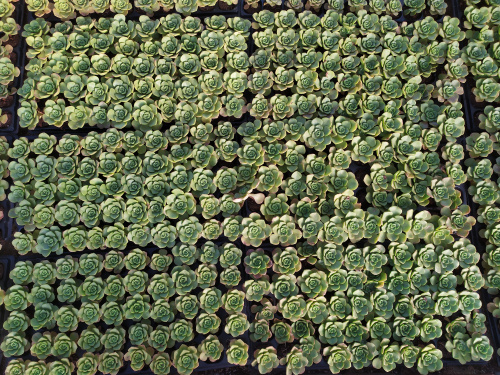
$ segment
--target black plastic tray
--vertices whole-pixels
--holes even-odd
[[[82,250],[81,252],[67,253],[60,255],[52,255],[46,258],[36,254],[28,254],[23,256],[13,257],[0,256],[0,265],[4,270],[3,276],[0,280],[0,286],[4,289],[13,284],[9,279],[9,273],[18,261],[29,261],[36,263],[43,260],[47,260],[54,263],[58,259],[68,255],[78,259],[84,254],[90,253]],[[208,362],[199,361],[199,367],[194,371],[212,371],[236,366],[227,362],[227,357],[224,351],[221,357],[217,362]],[[222,308],[216,313],[222,321],[219,331],[216,335],[225,348],[233,337],[223,331],[223,323],[228,313]],[[150,370],[146,368],[138,372],[132,370],[129,363],[124,360],[124,365],[119,373],[122,374],[153,374]],[[185,345],[197,346],[203,339],[207,335],[202,335],[195,332],[195,336],[193,340]],[[150,246],[140,249],[147,253],[149,257],[158,251],[158,247]],[[20,359],[37,361],[37,358],[26,352],[23,356],[14,357]],[[248,330],[242,335],[235,338],[240,339],[247,343],[250,343],[249,334]],[[250,307],[249,302],[245,300],[245,304],[242,312],[247,316],[250,316]],[[0,322],[4,322],[8,315],[3,308],[0,311]],[[125,330],[134,323],[132,320],[125,320],[121,325]],[[144,270],[150,276],[161,273],[146,267]],[[8,363],[12,358],[5,358],[5,363],[2,363],[2,354],[0,351],[0,369]],[[29,341],[35,332],[30,326],[27,331],[27,338]],[[229,289],[223,285],[218,283],[214,286],[224,292]],[[104,271],[101,272],[101,277],[105,278],[116,273]],[[95,325],[100,327],[102,331],[109,327],[103,322],[99,322]],[[243,280],[245,273],[243,263],[238,266]],[[127,338],[123,351],[121,352],[125,353],[131,345]],[[107,250],[99,250],[91,252],[105,256]],[[121,253],[128,254],[130,250],[138,246],[129,246]],[[79,357],[86,352],[78,348],[76,355]],[[126,275],[128,272],[125,268],[118,274],[122,276]],[[219,246],[228,242],[224,241],[213,241]],[[68,304],[60,303],[57,300],[53,302],[58,306],[63,306]],[[84,323],[79,323],[79,329],[87,328]],[[60,281],[56,280],[55,284],[51,287],[55,290]],[[174,347],[166,351],[170,351],[177,348],[182,344],[178,343]],[[50,330],[45,329],[42,331],[57,331],[56,326]],[[154,326],[161,325],[165,325],[168,323],[153,323]],[[177,372],[173,366],[170,373],[176,374]],[[196,295],[202,288],[196,287]],[[183,318],[178,312],[175,318]],[[220,264],[217,272],[221,271]],[[53,358],[49,356],[49,363]],[[82,275],[77,277],[82,280]]]

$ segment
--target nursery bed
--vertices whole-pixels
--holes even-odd
[[[77,130],[72,130],[67,127],[42,126],[30,131],[18,127],[18,118],[16,111],[19,105],[19,96],[16,95],[12,104],[5,111],[12,114],[12,121],[8,128],[0,128],[0,135],[8,135],[10,143],[18,137],[25,136],[30,140],[40,133],[48,133],[59,138],[66,133],[84,136],[90,132],[103,132],[107,129],[87,126]],[[466,133],[456,141],[465,146],[465,138],[474,131],[480,131],[477,125],[477,113],[483,109],[476,106],[471,94],[471,84],[470,79],[464,84],[465,92],[462,98],[466,122]],[[78,258],[82,253],[64,253],[64,255],[45,258],[37,255],[29,255],[13,257],[4,255],[0,251],[0,266],[4,269],[0,283],[3,289],[9,286],[8,273],[17,261],[29,260],[35,263],[44,260],[55,261],[64,256],[69,255]],[[483,307],[481,311],[487,316],[488,333],[493,340],[495,349],[500,347],[500,331],[499,320],[493,317],[486,309],[486,303],[492,299],[483,289],[482,294]],[[0,221],[0,229],[8,247],[12,239],[13,233],[23,229],[17,226],[14,219],[8,218],[7,213],[14,205],[5,201],[1,204],[4,211],[4,219]],[[197,11],[193,16],[204,18],[213,15],[224,15],[228,17],[240,17],[251,19],[252,15],[244,9],[243,2],[240,1],[234,9],[224,10],[217,7],[211,11]],[[27,44],[21,37],[15,50],[17,54],[17,63],[21,71],[20,75],[14,82],[15,87],[20,87],[25,73]],[[255,343],[250,340],[248,331],[241,337],[249,346],[249,360],[244,371],[250,370],[250,363],[253,358],[254,350],[270,345],[279,349],[286,349],[286,344],[281,346],[273,339],[267,343]],[[362,181],[367,172],[362,166],[352,162],[349,170],[355,174],[360,185],[355,194],[362,203],[367,190]],[[214,363],[202,362],[195,371],[218,371],[235,366],[227,362],[226,354],[224,352],[222,358]],[[455,187],[461,192],[463,203],[471,206],[473,214],[477,217],[477,207],[467,190],[469,182]],[[20,0],[17,7],[17,18],[22,26],[35,18],[25,8],[24,0]],[[468,236],[481,255],[484,251],[483,241],[479,236],[480,224],[476,225]],[[243,217],[257,211],[259,205],[251,200],[246,200],[240,212]],[[457,0],[450,0],[448,14],[457,17],[464,17]],[[319,363],[309,367],[308,371],[319,371],[328,370],[328,365],[324,358]],[[151,374],[151,372],[144,370],[135,373],[128,364],[120,371],[120,374]],[[394,20],[398,22],[413,22],[427,15],[423,14],[418,18],[411,18],[401,15]],[[251,322],[254,315],[250,309],[250,303],[245,300],[245,307],[243,311]],[[483,368],[491,362],[484,361],[468,362],[468,366]],[[443,359],[444,366],[457,366],[461,364],[450,357]],[[221,328],[218,337],[224,345],[231,339]],[[249,55],[256,49],[253,40],[249,37],[248,44]],[[239,239],[235,242],[244,253],[251,248],[244,246]],[[0,371],[5,368],[7,361],[0,353]],[[134,10],[127,18],[135,20],[142,14]],[[244,280],[250,279],[241,263],[239,268]],[[435,347],[444,349],[444,335],[442,341],[434,340]],[[150,246],[142,249],[151,255],[158,249]],[[243,118],[233,124],[239,124],[252,119],[247,113]],[[420,207],[416,210],[439,211],[437,207]],[[75,360],[82,355],[83,350],[79,349],[71,359]],[[215,243],[222,244],[230,241],[221,236]],[[406,369],[400,364],[395,371],[404,374]],[[129,244],[123,252],[126,253],[137,246]],[[0,321],[5,321],[7,313],[2,309]],[[264,249],[270,254],[274,248],[268,244]],[[26,355],[19,358],[37,360],[34,356]],[[53,16],[47,16],[47,20],[53,22],[59,20]],[[364,370],[371,373],[379,372],[370,367]],[[200,334],[194,341],[196,345],[201,341]],[[167,14],[159,11],[155,18]],[[500,367],[500,357],[494,354],[494,355]],[[435,74],[431,83],[435,84],[437,79]],[[130,325],[125,321],[122,326],[126,328]],[[286,366],[280,365],[278,369],[283,371]],[[131,346],[128,342],[123,352]],[[259,9],[265,9],[262,1]],[[105,254],[104,250],[95,253]],[[178,372],[172,367],[173,374]],[[224,286],[215,285],[224,290]],[[220,316],[223,322],[226,316]],[[238,133],[234,139],[239,139]],[[224,311],[220,315],[227,315]],[[282,9],[286,9],[283,3]],[[93,18],[99,17],[93,14]],[[213,168],[214,172],[219,168]],[[441,21],[442,17],[436,19]]]

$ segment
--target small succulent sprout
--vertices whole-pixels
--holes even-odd
[[[478,266],[475,265],[468,268],[466,268],[461,271],[460,280],[463,284],[467,290],[476,291],[480,289],[484,284],[484,279],[480,273]]]
[[[248,218],[244,218],[242,222],[243,228],[241,240],[245,245],[250,246],[259,247],[265,239],[268,238],[271,233],[271,227],[263,220],[259,214],[255,213],[251,213]]]
[[[249,250],[246,257],[244,258],[245,268],[246,272],[251,275],[255,278],[258,278],[266,274],[267,269],[271,267],[272,263],[270,257],[265,253],[263,249],[259,249],[255,250]]]
[[[256,280],[254,279],[245,281],[243,288],[246,294],[246,298],[251,301],[255,301],[257,302],[262,300],[263,296],[269,294],[270,290],[270,284],[267,276],[264,276]]]
[[[254,342],[267,342],[271,338],[273,334],[270,329],[268,320],[263,319],[258,319],[253,321],[250,325],[249,329],[250,333],[250,339]]]
[[[153,348],[147,348],[142,345],[138,346],[134,346],[130,347],[124,357],[124,360],[131,362],[131,368],[135,371],[139,371],[146,365],[150,365],[153,353]]]
[[[22,233],[18,232],[14,234],[14,236],[13,245],[15,249],[20,255],[24,255],[32,251],[34,252],[36,245],[36,243],[31,234],[27,233]]]
[[[256,350],[254,354],[254,361],[252,362],[252,366],[257,367],[261,374],[265,374],[270,372],[279,365],[279,361],[276,349],[272,347],[269,347]]]
[[[495,133],[496,129],[498,129],[499,121],[498,114],[498,110],[491,106],[486,106],[484,109],[484,113],[479,114],[479,121],[480,119],[479,127],[485,130],[491,134]]]
[[[30,261],[18,261],[8,275],[13,280],[14,284],[19,285],[25,285],[31,282],[33,270],[33,263]]]
[[[333,317],[329,317],[319,325],[319,339],[322,343],[331,345],[335,345],[344,341],[345,338],[343,334],[343,330],[345,329],[345,324],[339,321],[336,321]]]
[[[274,245],[280,244],[284,246],[287,246],[296,244],[297,240],[301,238],[302,234],[300,230],[296,229],[293,218],[288,215],[282,215],[284,216],[274,218],[272,224],[272,232],[270,236],[270,242]]]
[[[443,364],[441,360],[442,356],[443,356],[442,352],[433,345],[430,344],[423,348],[422,348],[419,354],[417,362],[417,368],[419,372],[423,375],[430,373],[428,372],[438,371],[443,368]]]
[[[160,250],[159,252],[152,255],[150,264],[149,265],[150,268],[157,271],[166,271],[172,262],[172,257],[168,255],[166,251],[164,250]]]
[[[454,232],[461,237],[466,237],[472,228],[476,221],[474,217],[467,216],[470,212],[470,207],[466,205],[462,205],[453,211],[448,207],[443,207],[441,211],[442,217],[447,217],[446,222],[447,226]]]
[[[385,248],[381,245],[376,245],[374,246],[370,246],[363,248],[363,255],[365,259],[365,268],[370,272],[375,275],[381,274],[382,268],[386,263],[388,259],[385,253]]]
[[[196,331],[201,334],[214,333],[218,332],[221,320],[218,316],[214,314],[209,314],[203,313],[199,315],[196,321]]]
[[[224,330],[228,334],[229,334],[233,337],[237,337],[241,335],[249,329],[250,325],[245,314],[241,313],[234,313],[236,314],[231,314],[226,318],[226,322]]]
[[[11,332],[5,337],[0,346],[3,352],[10,356],[20,356],[24,354],[28,350],[30,345],[28,341],[25,337],[24,333],[19,333]]]
[[[282,344],[289,343],[293,341],[292,327],[287,323],[285,321],[275,320],[272,326],[271,327],[271,331],[278,344]]]
[[[188,293],[197,287],[197,284],[195,272],[189,269],[189,267],[185,265],[180,266],[176,266],[172,269],[171,274],[172,279],[174,283],[177,294],[183,295]]]
[[[174,351],[172,359],[172,363],[179,373],[183,375],[188,375],[192,373],[199,365],[198,361],[199,357],[196,347],[190,346],[183,344],[178,349]]]
[[[220,342],[217,337],[213,335],[209,335],[202,341],[198,347],[198,351],[200,360],[205,361],[209,360],[212,362],[216,361],[221,357],[224,347]]]
[[[248,358],[248,345],[240,339],[232,339],[229,343],[229,345],[226,351],[226,355],[229,363],[237,365],[242,366],[246,365]]]
[[[276,195],[272,194],[264,199],[264,203],[261,207],[260,211],[268,221],[271,221],[273,217],[285,215],[288,211],[287,196],[284,194],[280,194]]]
[[[324,348],[323,355],[327,358],[327,362],[332,373],[336,374],[343,370],[351,367],[351,354],[348,349],[346,344],[341,344]]]

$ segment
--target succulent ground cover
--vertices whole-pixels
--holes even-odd
[[[132,21],[125,16],[131,4],[84,2],[26,3],[38,17],[52,10],[61,22],[37,18],[25,25],[22,34],[28,46],[25,80],[19,90],[18,124],[33,134],[0,143],[5,195],[14,205],[9,214],[19,227],[11,243],[21,258],[10,273],[11,285],[1,296],[7,313],[0,350],[10,359],[6,374],[115,374],[127,367],[135,371],[148,367],[156,374],[178,373],[188,375],[203,363],[227,361],[228,365],[251,365],[264,375],[281,365],[295,375],[323,361],[333,373],[372,366],[389,372],[398,366],[416,367],[422,375],[442,369],[444,358],[465,362],[491,360],[494,350],[486,333],[486,318],[480,294],[482,288],[495,295],[500,287],[498,252],[500,227],[497,160],[499,116],[496,106],[488,105],[478,119],[481,131],[466,135],[463,82],[487,70],[496,75],[492,53],[497,32],[492,11],[469,5],[465,25],[448,14],[445,1],[337,2],[320,2],[286,2],[287,10],[273,11],[256,7],[252,17],[192,16],[195,6],[177,9],[178,3],[135,2],[135,8],[146,13]],[[476,248],[475,226],[482,226],[486,249]],[[491,93],[482,100],[493,102],[497,96],[478,80],[476,90]],[[109,8],[118,14],[112,17],[83,17],[92,12],[101,13]],[[181,12],[153,17],[159,6]],[[402,12],[414,22],[397,22],[393,19]],[[498,317],[500,299],[488,307]],[[476,49],[487,51],[473,62]],[[195,3],[200,8],[215,4]]]

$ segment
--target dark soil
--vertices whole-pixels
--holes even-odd
[[[251,198],[250,197],[247,201],[248,209],[252,212],[260,212],[260,207],[261,205],[257,203]]]
[[[468,97],[471,105],[477,109],[482,109],[487,106],[485,105],[491,104],[484,101],[480,101],[480,102],[476,100],[476,96],[472,91],[472,89],[476,87],[476,78],[469,75],[465,88],[467,88],[467,87],[471,90],[468,94]]]
[[[1,98],[0,101],[0,108],[6,108],[12,105],[14,99],[13,95],[11,95],[5,98]]]
[[[215,6],[208,6],[204,7],[199,7],[198,10],[204,12],[206,12],[211,11],[215,9]]]
[[[9,55],[9,58],[15,65],[17,61],[17,53],[13,51],[13,53],[12,51]]]
[[[222,10],[231,10],[235,8],[236,6],[236,4],[234,4],[230,5],[223,1],[219,0],[218,3],[218,7]]]
[[[9,37],[9,39],[6,44],[13,46],[11,47],[16,47],[19,43],[20,39],[20,35],[18,34],[19,35],[14,35]]]
[[[480,123],[479,116],[482,112],[478,111],[474,113],[473,120],[473,124],[471,124],[473,127],[475,131],[480,131],[479,126]]]

